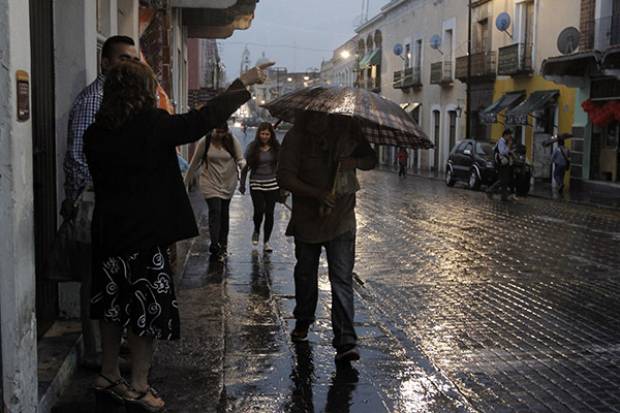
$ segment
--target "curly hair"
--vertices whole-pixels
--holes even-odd
[[[267,144],[272,148],[274,155],[274,164],[277,163],[280,148],[280,144],[276,137],[275,131],[272,125],[267,122],[263,122],[258,126],[256,134],[255,139],[252,143],[248,157],[247,161],[249,169],[254,169],[257,165],[261,143],[260,138],[260,133],[265,130],[269,130],[271,137]]]
[[[153,71],[147,66],[139,62],[127,61],[114,66],[106,76],[103,91],[103,100],[99,111],[96,116],[96,122],[105,128],[113,130],[119,128],[138,114],[146,110],[156,107],[156,96],[157,82]]]

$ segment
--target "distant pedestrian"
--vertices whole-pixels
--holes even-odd
[[[398,172],[399,177],[406,177],[407,171],[408,153],[406,149],[402,147],[398,148],[397,158],[399,166],[399,174]]]
[[[286,234],[294,237],[296,262],[294,273],[296,306],[294,310],[296,325],[291,335],[293,342],[307,341],[309,328],[315,320],[315,313],[318,300],[318,267],[322,248],[326,249],[332,297],[331,318],[334,335],[332,345],[337,349],[336,361],[348,361],[360,359],[357,347],[357,337],[354,327],[353,271],[355,256],[356,225],[355,208],[356,197],[354,182],[347,186],[354,188],[343,193],[334,192],[335,178],[340,174],[355,179],[355,169],[372,170],[376,164],[376,154],[367,142],[361,139],[361,130],[356,121],[346,117],[325,115],[320,113],[312,114],[302,112],[298,116],[293,128],[285,136],[282,146],[278,171],[278,182],[281,187],[291,192],[293,196],[292,215]],[[348,145],[341,145],[342,140]],[[347,146],[347,150],[339,149]]]
[[[198,144],[191,161],[189,170],[185,177],[186,186],[189,187],[200,166],[204,166],[200,174],[199,185],[200,190],[207,203],[209,212],[210,253],[212,258],[221,260],[225,258],[228,251],[229,215],[230,203],[238,184],[239,171],[244,168],[246,164],[240,144],[229,131],[227,124],[224,122],[216,127],[210,135],[201,139]]]
[[[96,199],[92,230],[94,274],[90,316],[100,320],[103,352],[102,371],[95,381],[97,400],[108,400],[126,405],[128,411],[160,412],[166,405],[148,383],[148,376],[152,361],[154,339],[174,340],[179,338],[180,330],[178,307],[170,267],[164,248],[177,241],[198,235],[196,224],[180,173],[176,147],[197,140],[215,126],[223,122],[252,96],[245,88],[266,78],[264,71],[258,68],[246,72],[223,94],[213,99],[199,111],[194,110],[186,114],[174,115],[156,108],[156,79],[151,69],[138,62],[125,62],[115,66],[106,77],[102,104],[95,123],[85,133],[85,153],[93,180]],[[122,331],[127,328],[132,361],[132,375],[130,385],[121,377],[118,360]]]
[[[487,189],[487,195],[491,198],[496,191],[500,191],[502,201],[508,200],[508,196],[509,190],[512,184],[512,163],[511,154],[512,132],[510,129],[505,129],[494,148],[494,158],[498,174],[498,180]]]
[[[566,172],[570,167],[570,152],[565,146],[565,139],[571,135],[567,134],[563,134],[558,137],[557,145],[552,154],[551,158],[553,166],[553,178],[558,194],[562,194],[564,187],[564,177]]]
[[[100,108],[103,97],[104,82],[109,71],[116,65],[125,61],[140,61],[133,39],[125,36],[114,36],[107,39],[103,44],[101,56],[101,74],[77,96],[69,114],[67,145],[67,151],[64,159],[65,185],[65,199],[62,204],[61,214],[65,220],[75,220],[78,210],[90,209],[91,212],[80,214],[89,218],[76,221],[87,228],[81,228],[80,233],[90,234],[92,206],[87,204],[87,199],[94,199],[91,176],[88,167],[88,163],[83,150],[84,146],[84,135],[89,126],[95,122],[95,117]],[[91,319],[89,313],[92,277],[91,271],[84,271],[82,275],[82,282],[80,290],[80,309],[84,352],[81,362],[88,367],[98,367],[101,362],[97,354],[97,343],[96,336],[97,322]],[[78,245],[84,254],[90,254],[91,246],[87,235],[78,240]]]
[[[275,205],[279,199],[280,193],[276,176],[280,146],[273,126],[266,122],[260,124],[257,130],[255,140],[248,145],[245,154],[247,165],[242,171],[239,189],[243,195],[246,190],[246,178],[249,170],[250,176],[249,183],[254,212],[253,216],[254,226],[252,237],[252,244],[256,247],[259,243],[261,226],[264,220],[263,249],[267,254],[273,251],[269,242],[274,224],[274,217]]]

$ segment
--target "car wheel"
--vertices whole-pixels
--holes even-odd
[[[445,181],[447,186],[451,187],[454,186],[455,182],[455,181],[452,170],[450,167],[446,168],[446,176]]]
[[[471,169],[469,178],[468,182],[468,185],[469,189],[474,190],[478,190],[480,187],[481,183],[479,178],[475,169]]]

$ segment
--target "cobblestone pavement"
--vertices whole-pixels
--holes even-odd
[[[487,412],[609,412],[620,411],[620,294],[620,212],[596,209],[531,198],[513,203],[490,201],[481,193],[447,188],[440,182],[414,178],[401,181],[391,173],[376,172],[363,175],[358,207],[358,274],[366,282],[363,294],[374,298],[376,306],[394,330],[400,330],[441,371],[476,410]]]

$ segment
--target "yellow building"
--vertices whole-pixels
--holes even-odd
[[[542,62],[547,58],[558,54],[557,43],[559,34],[567,27],[579,25],[580,0],[494,0],[475,2],[473,16],[477,16],[476,9],[483,7],[488,8],[484,16],[493,16],[491,41],[492,47],[497,53],[497,74],[493,88],[493,104],[479,111],[480,122],[491,125],[491,138],[495,141],[506,127],[514,131],[515,141],[526,146],[528,160],[533,164],[533,176],[538,180],[547,181],[551,180],[551,153],[554,147],[542,145],[554,135],[572,131],[576,93],[575,89],[546,80],[541,74]],[[481,25],[488,26],[490,21],[473,21],[474,40]]]

